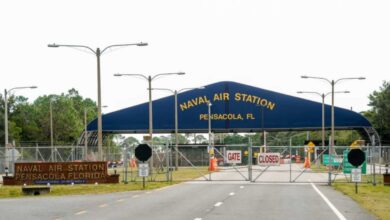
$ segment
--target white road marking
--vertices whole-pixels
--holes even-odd
[[[310,183],[304,182],[301,183],[297,182],[290,182],[292,183],[287,182],[283,183],[284,182],[258,182],[256,183],[250,183],[253,185],[310,185]]]
[[[243,189],[244,187],[245,186],[240,186],[240,189]]]
[[[125,199],[120,199],[115,202],[123,202],[124,200]]]
[[[218,202],[213,206],[217,207],[221,206],[223,203],[224,202]]]
[[[141,197],[139,195],[136,195],[132,196],[132,198],[136,198]]]
[[[87,213],[87,212],[88,211],[85,210],[75,213],[75,215],[81,215]]]
[[[232,192],[228,195],[233,196],[236,194],[233,192]]]
[[[346,219],[337,209],[328,199],[312,182],[311,184],[314,189],[322,198],[332,210],[337,216],[340,220],[346,220]]]
[[[202,218],[196,218],[193,220],[202,220]]]
[[[310,183],[306,182],[291,182],[293,183],[285,182],[250,182],[252,183],[246,182],[244,183],[236,181],[219,181],[215,180],[217,181],[211,181],[205,182],[207,181],[197,182],[191,182],[185,183],[183,184],[202,185],[241,185],[241,189],[245,187],[240,184],[251,185],[310,185]]]
[[[176,185],[171,185],[159,188],[154,190],[155,191],[159,191],[173,187],[179,185],[179,184],[174,184]],[[183,183],[185,182],[181,183],[180,184],[185,184]]]
[[[152,192],[153,191],[150,191],[146,192],[146,194],[151,194]]]
[[[108,204],[102,204],[98,206],[101,208],[103,208],[108,206]]]
[[[226,180],[221,181],[215,180],[211,180],[213,181],[193,181],[182,183],[185,184],[193,185],[195,184],[216,185],[234,185],[251,184],[246,181],[224,181]]]

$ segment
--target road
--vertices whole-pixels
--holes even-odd
[[[160,189],[148,191],[137,191],[99,195],[52,197],[33,197],[17,199],[0,199],[0,219],[13,219],[17,220],[34,219],[42,220],[47,219],[73,219],[138,219],[187,220],[248,219],[322,219],[326,220],[337,219],[375,219],[349,198],[337,192],[326,186],[309,183],[287,183],[283,184],[271,183],[252,183],[241,181],[227,182],[199,181],[179,184]]]

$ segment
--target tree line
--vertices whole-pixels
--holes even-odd
[[[63,93],[59,95],[46,95],[38,97],[34,102],[29,103],[27,98],[20,96],[15,96],[11,94],[7,97],[8,103],[8,130],[9,142],[13,143],[17,146],[21,145],[26,146],[37,144],[49,146],[51,140],[50,117],[50,105],[52,106],[53,138],[55,145],[75,145],[80,135],[84,129],[84,109],[88,109],[87,114],[87,122],[97,117],[97,110],[96,103],[92,100],[88,98],[84,98],[74,89],[70,89],[67,93]],[[5,140],[4,123],[4,95],[0,93],[0,135],[1,145],[4,145]]]

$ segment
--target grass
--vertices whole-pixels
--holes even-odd
[[[208,174],[208,170],[206,169],[209,167],[179,167],[178,171],[173,171],[172,174],[172,178],[174,182],[179,182],[191,180],[202,176]],[[154,173],[147,178],[149,181],[152,177],[153,181],[167,181],[167,169],[166,169],[156,172],[155,170]],[[138,170],[133,168],[134,169],[128,169],[127,175],[128,177],[128,181],[142,181],[142,177],[138,177]],[[125,172],[123,168],[119,168],[115,170],[120,176],[120,181],[123,181],[124,175],[125,177]],[[112,174],[114,173],[114,170],[110,170],[109,173]]]
[[[96,194],[100,194],[118,192],[138,190],[142,190],[142,183],[137,182],[133,183],[126,184],[122,183],[116,184],[100,184],[96,185],[92,184],[77,185],[51,185],[51,192],[42,196],[54,196],[75,195]],[[22,193],[21,186],[2,186],[0,189],[0,198],[8,198],[23,197],[26,196]],[[173,183],[165,182],[151,182],[146,184],[146,188],[147,190],[159,188],[170,185]]]
[[[313,165],[312,163],[310,169],[315,172],[328,172],[328,167],[322,164],[319,166],[317,166],[317,165],[313,163]]]
[[[384,186],[383,184],[379,184],[375,186],[371,184],[358,184],[358,194],[355,193],[355,184],[347,183],[339,183],[337,182],[333,184],[334,188],[339,191],[350,197],[362,206],[373,214],[380,219],[390,219],[390,186]],[[363,177],[362,182],[366,180],[363,178],[371,178],[369,177]],[[383,183],[383,177],[381,177],[380,182]]]
[[[96,184],[55,185],[51,185],[51,192],[41,196],[53,196],[76,195],[97,194],[101,194],[119,192],[139,190],[143,190],[142,183],[142,178],[138,177],[132,179],[136,182],[132,182],[130,178],[131,176],[128,172],[128,184],[124,184],[123,181],[124,169],[117,169],[117,172],[121,175],[120,178],[121,183],[117,184],[102,184],[94,185]],[[178,171],[173,171],[172,175],[174,181],[170,182],[166,182],[166,173],[158,173],[157,175],[153,175],[153,181],[147,181],[151,178],[147,178],[146,186],[145,189],[148,190],[156,189],[185,181],[197,178],[208,173],[207,167],[194,168],[186,167],[180,167]],[[6,198],[29,197],[22,193],[21,186],[4,186],[0,185],[0,198]],[[137,176],[137,170],[132,170],[134,177]],[[110,170],[109,173],[114,173],[114,170]]]

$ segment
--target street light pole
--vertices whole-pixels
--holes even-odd
[[[199,89],[203,89],[206,87],[198,87],[196,88],[185,88],[178,90],[173,90],[165,88],[152,88],[152,90],[162,90],[172,92],[174,95],[175,102],[174,106],[175,110],[175,169],[177,172],[178,168],[178,161],[179,153],[178,146],[179,142],[178,133],[178,93],[179,93],[186,90]]]
[[[211,108],[212,104],[209,100],[207,103],[208,109],[208,145],[209,163],[209,179],[207,180],[211,181],[211,169],[210,169],[213,162],[212,160],[214,155],[214,149],[212,145],[211,136]]]
[[[299,91],[296,93],[301,94],[305,94],[303,93],[311,94],[315,94],[320,96],[322,100],[322,146],[324,149],[325,143],[325,97],[332,93],[333,92],[323,93],[308,91]],[[350,91],[337,91],[333,93],[350,93]]]
[[[178,150],[178,146],[179,142],[178,137],[178,101],[177,94],[178,94],[177,90],[174,91],[175,105],[175,169],[177,172],[178,168],[178,155],[179,157]]]
[[[88,126],[87,121],[87,116],[88,110],[91,108],[85,107],[84,108],[84,124],[85,128],[84,133],[84,158],[85,162],[87,160],[88,146],[88,135],[87,124]],[[109,106],[105,105],[103,106],[101,107],[103,108],[107,107]]]
[[[157,78],[162,76],[173,75],[183,75],[186,73],[182,72],[179,72],[175,73],[162,73],[151,76],[152,75],[147,76],[143,74],[122,74],[118,73],[113,75],[118,77],[123,76],[133,76],[140,77],[148,81],[148,86],[149,94],[148,92],[149,100],[149,136],[152,149],[153,149],[153,120],[152,101],[152,81]],[[153,168],[153,157],[152,155],[151,162],[151,171]]]
[[[4,91],[4,98],[5,104],[4,115],[4,119],[5,145],[5,152],[7,152],[7,150],[9,147],[8,126],[8,92],[9,94],[12,90],[23,89],[34,89],[38,87],[36,86],[30,86],[26,87],[15,87],[8,90],[6,88]],[[9,169],[10,167],[9,160],[7,155],[5,155],[6,163],[6,165]],[[13,173],[13,167],[11,170],[11,173]],[[14,161],[14,158],[11,159]]]
[[[54,159],[54,151],[53,147],[54,148],[53,127],[53,123],[52,108],[52,98],[50,101],[50,132],[51,148],[51,159],[54,163],[55,160]]]
[[[211,132],[211,109],[212,103],[210,102],[207,103],[208,107],[208,137],[209,141],[208,139],[210,150],[211,150],[212,141],[211,140],[211,135],[212,137]]]
[[[101,160],[103,159],[102,142],[103,142],[102,133],[102,129],[101,98],[101,78],[100,73],[101,75],[100,64],[100,57],[103,53],[109,49],[115,47],[134,46],[146,46],[149,44],[141,42],[140,43],[128,44],[121,44],[111,45],[106,47],[102,50],[101,51],[99,47],[95,50],[88,46],[82,45],[69,45],[53,44],[49,44],[48,47],[56,48],[61,47],[66,47],[83,48],[87,49],[93,53],[96,56],[97,60],[97,76],[98,106],[98,159]]]
[[[8,147],[8,104],[7,95],[7,91],[5,88],[4,92],[5,100],[5,107],[4,118],[5,140],[5,149],[9,148]]]
[[[88,142],[88,138],[87,123],[87,108],[84,108],[84,126],[85,124],[84,133],[84,160],[87,161],[87,156]]]
[[[148,83],[149,107],[149,135],[152,147],[153,147],[153,136],[152,138],[153,132],[153,118],[152,101],[152,93],[151,88],[152,78],[149,74],[148,79]],[[151,161],[152,163],[152,168],[153,166],[153,156]]]
[[[329,168],[328,185],[331,185],[331,174],[332,166],[330,165],[332,161],[333,161],[331,156],[334,146],[334,135],[335,137],[334,130],[334,92],[334,86],[339,82],[343,80],[351,80],[355,79],[359,80],[363,80],[366,78],[364,77],[354,77],[342,78],[335,80],[330,80],[326,78],[321,77],[305,76],[301,76],[301,78],[307,79],[309,78],[314,79],[318,79],[323,80],[327,82],[331,85],[332,102],[331,111],[331,140],[329,148]]]

